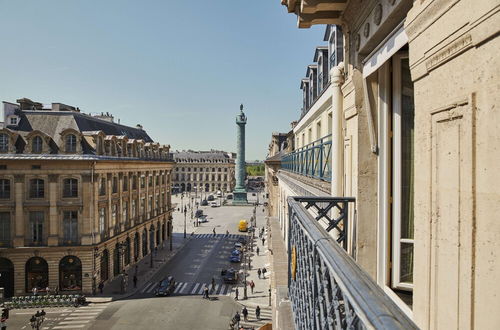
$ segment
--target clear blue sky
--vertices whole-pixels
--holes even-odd
[[[323,44],[324,25],[303,30],[296,27],[296,16],[288,13],[278,0],[195,0],[191,1],[153,0],[48,0],[42,1],[0,0],[0,38],[2,45],[0,56],[0,100],[14,102],[17,98],[26,97],[42,103],[59,102],[80,107],[83,112],[110,112],[124,124],[133,126],[139,122],[155,141],[171,145],[173,149],[221,149],[235,152],[235,117],[242,102],[248,117],[246,160],[264,159],[272,131],[288,132],[290,122],[298,118],[301,105],[300,80],[305,74],[306,66],[312,62],[315,46]]]

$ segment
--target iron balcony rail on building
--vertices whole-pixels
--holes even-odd
[[[288,197],[289,208],[288,244],[289,258],[288,287],[296,330],[321,329],[418,329],[411,319],[394,303],[377,283],[344,251],[348,245],[349,213],[349,205],[355,202],[354,198],[306,197]],[[326,231],[319,222],[326,222],[327,226]],[[335,238],[327,232],[335,229]],[[315,218],[307,209],[314,210]]]
[[[285,170],[302,175],[326,181],[331,181],[331,170],[332,166],[331,161],[331,149],[332,147],[331,134],[330,134],[300,148],[299,148],[290,153],[285,155],[282,159],[282,168]]]

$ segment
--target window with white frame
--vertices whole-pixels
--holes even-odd
[[[43,141],[41,137],[39,136],[34,136],[32,139],[32,153],[41,153],[43,149]]]
[[[65,151],[69,153],[75,153],[77,150],[77,137],[73,134],[67,134],[65,138]]]
[[[105,230],[105,225],[106,211],[104,207],[99,209],[99,232],[100,234],[104,234]]]
[[[9,151],[9,135],[7,134],[0,134],[0,152],[4,152],[4,153]]]
[[[127,201],[123,201],[122,206],[123,207],[122,214],[122,221],[127,222],[128,222],[128,203]]]
[[[78,218],[77,211],[63,211],[63,238],[65,244],[76,244],[78,240]]]

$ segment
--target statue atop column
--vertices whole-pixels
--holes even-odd
[[[240,204],[240,205],[248,203],[247,198],[247,193],[245,185],[246,164],[245,161],[245,126],[247,122],[247,118],[243,111],[243,104],[240,104],[240,113],[236,116],[237,132],[237,149],[236,170],[235,174],[236,180],[236,185],[233,194],[233,204],[236,205]]]

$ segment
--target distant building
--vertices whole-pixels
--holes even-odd
[[[229,192],[233,190],[235,183],[235,160],[234,153],[216,150],[204,151],[195,151],[189,150],[187,151],[178,151],[173,153],[174,160],[177,164],[173,174],[173,179],[172,190],[176,192],[212,192],[216,191]]]
[[[119,274],[145,256],[170,236],[171,221],[170,198],[171,172],[174,165],[168,146],[157,143],[141,128],[130,127],[82,113],[77,108],[57,103],[47,106],[21,98],[17,104],[4,102],[4,127],[0,131],[0,287],[4,287],[6,296],[29,294],[35,286],[42,292],[47,287],[64,292],[92,293],[100,281],[106,282]]]

